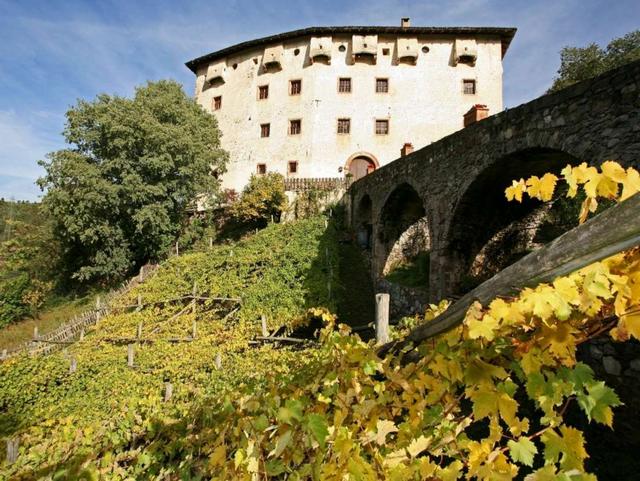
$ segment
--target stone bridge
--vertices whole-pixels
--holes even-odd
[[[640,161],[640,61],[634,63],[489,117],[386,165],[354,183],[348,193],[348,219],[354,229],[372,250],[372,273],[375,279],[381,278],[394,247],[408,229],[418,230],[429,251],[429,299],[435,300],[463,291],[462,283],[476,257],[489,240],[506,227],[530,214],[541,206],[539,201],[507,202],[503,191],[513,180],[549,172],[559,172],[565,165],[586,162],[596,165],[609,158],[638,168]]]

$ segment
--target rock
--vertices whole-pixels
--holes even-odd
[[[640,358],[636,359],[635,359],[630,362],[630,368],[635,371],[639,371],[640,373]]]
[[[622,370],[619,362],[613,357],[609,356],[605,356],[603,359],[603,365],[606,372],[611,375],[618,376],[620,375]]]
[[[609,343],[608,343],[604,345],[604,354],[611,356],[612,356],[616,354],[616,351],[614,347]]]
[[[590,353],[593,358],[597,360],[601,359],[603,355],[602,351],[598,346],[592,345],[590,347]]]

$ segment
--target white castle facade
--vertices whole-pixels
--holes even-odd
[[[222,135],[222,147],[230,153],[229,169],[222,177],[223,188],[240,191],[252,175],[275,171],[288,178],[359,178],[406,153],[422,147],[462,128],[464,115],[477,105],[487,106],[481,110],[492,114],[502,110],[502,60],[515,33],[514,28],[470,27],[410,27],[408,19],[403,19],[400,27],[314,27],[244,42],[195,59],[186,64],[196,75],[196,101],[216,116]]]

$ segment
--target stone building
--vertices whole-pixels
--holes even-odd
[[[401,27],[314,27],[244,42],[197,58],[186,63],[196,76],[196,100],[216,116],[222,133],[222,145],[230,154],[229,170],[222,178],[224,188],[241,190],[252,174],[276,171],[291,179],[313,178],[342,179],[349,174],[357,179],[411,151],[422,147],[462,128],[473,119],[474,112],[484,116],[502,111],[502,60],[515,33],[515,28],[471,27],[411,27],[408,19],[402,19]],[[465,117],[474,106],[482,106]]]

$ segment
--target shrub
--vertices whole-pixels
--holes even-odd
[[[232,215],[239,221],[245,223],[249,223],[264,226],[272,219],[279,221],[282,213],[287,208],[287,199],[284,189],[284,179],[282,175],[277,173],[269,173],[260,176],[252,175],[249,182],[243,191],[238,201],[231,206]]]

